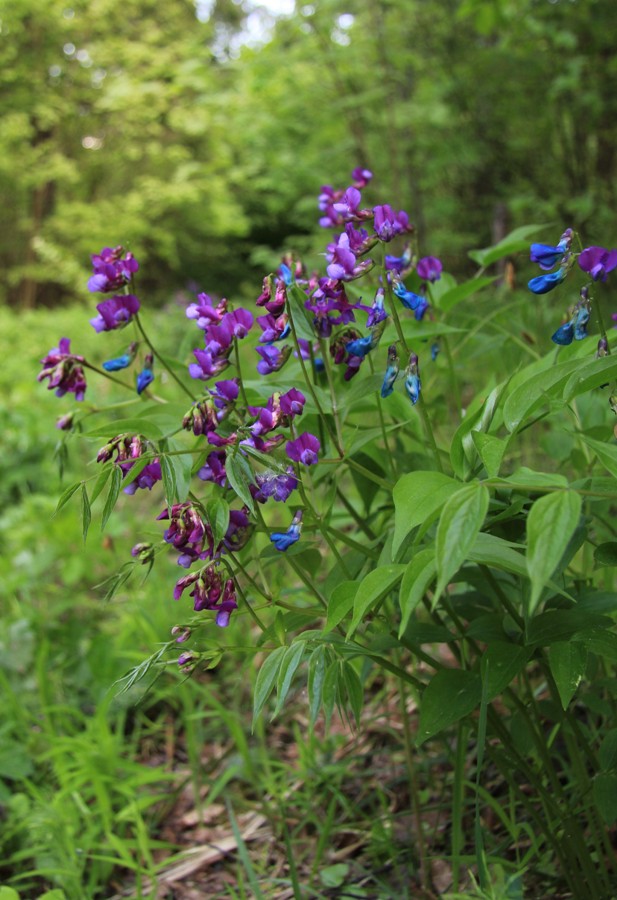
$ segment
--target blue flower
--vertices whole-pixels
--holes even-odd
[[[574,323],[574,336],[575,340],[581,340],[587,337],[587,326],[590,316],[589,310],[585,306],[581,306],[576,315]]]
[[[388,363],[381,389],[381,397],[385,398],[391,395],[394,389],[394,384],[399,373],[399,359],[396,352],[396,345],[391,345],[388,349]]]
[[[350,355],[364,358],[369,353],[372,348],[372,341],[371,334],[365,337],[356,339],[345,344],[345,349]]]
[[[423,303],[426,303],[425,299],[420,295],[406,289],[404,284],[400,281],[394,281],[393,288],[395,294],[401,301],[405,307],[413,311],[421,307]]]
[[[574,320],[570,320],[569,322],[565,323],[558,328],[550,339],[555,343],[561,346],[566,346],[572,343],[574,336]]]
[[[416,404],[419,398],[421,390],[421,383],[419,375],[418,360],[418,356],[414,353],[410,353],[409,364],[406,370],[406,375],[404,385],[412,405]]]
[[[534,294],[543,294],[548,292],[558,285],[565,279],[567,272],[566,267],[560,267],[558,270],[532,278],[528,283],[528,287]]]
[[[278,270],[278,273],[286,285],[289,286],[292,284],[292,273],[290,268],[286,263],[281,263]]]
[[[152,370],[153,360],[153,356],[149,353],[145,358],[143,370],[136,376],[137,393],[140,394],[151,384],[154,379],[154,375]]]
[[[270,534],[270,539],[277,550],[284,552],[291,546],[299,540],[302,526],[302,510],[298,510],[295,514],[289,528],[285,533],[279,532]]]
[[[119,371],[129,366],[132,361],[132,357],[128,354],[126,354],[117,358],[106,361],[102,363],[103,369],[109,372]]]

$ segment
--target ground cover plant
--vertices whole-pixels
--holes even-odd
[[[476,276],[458,284],[418,235],[408,215],[385,203],[368,170],[355,169],[349,186],[321,188],[321,224],[331,235],[321,270],[307,271],[292,253],[265,280],[253,304],[201,292],[184,308],[169,309],[152,331],[137,260],[120,246],[95,253],[88,290],[102,296],[89,317],[100,349],[81,351],[79,331],[63,336],[44,358],[39,379],[61,396],[74,393],[77,404],[61,409],[58,456],[62,463],[77,446],[90,448],[87,472],[68,485],[56,506],[62,516],[77,499],[87,555],[95,516],[106,530],[132,505],[133,548],[102,591],[108,601],[157,581],[156,601],[174,621],[170,633],[129,671],[122,686],[130,693],[171,668],[178,670],[183,722],[200,698],[233,732],[247,779],[265,770],[267,735],[289,703],[296,718],[291,738],[306,770],[320,766],[311,752],[328,753],[328,726],[371,731],[380,702],[393,713],[387,742],[396,764],[369,802],[357,788],[346,811],[342,764],[323,777],[332,824],[381,811],[382,836],[373,830],[364,872],[326,865],[325,847],[318,845],[320,863],[307,867],[302,849],[310,832],[306,794],[293,805],[278,771],[269,766],[264,819],[287,852],[283,889],[291,896],[376,895],[523,896],[525,887],[548,896],[606,897],[615,891],[613,836],[617,787],[612,669],[617,653],[612,566],[617,558],[612,517],[617,450],[612,439],[617,365],[611,351],[607,294],[617,251],[586,245],[570,227],[552,244],[532,243],[531,262],[540,267],[524,293],[515,294],[491,272],[493,264],[525,252],[540,227],[521,228],[490,249],[471,251]],[[263,754],[258,769],[234,719],[207,686],[221,678],[230,694],[239,689],[238,659],[243,671],[254,664],[253,725]],[[252,862],[232,806],[227,811],[247,887],[227,888],[259,896],[267,872]],[[147,794],[143,774],[142,805],[125,817],[127,842],[145,834],[140,812],[160,801],[162,786]],[[403,779],[408,843],[397,847],[393,834],[401,807],[388,808],[393,785]],[[129,852],[123,864],[155,882],[158,869],[145,840],[137,866]],[[30,872],[59,880],[63,866],[40,868]],[[98,852],[93,850],[75,878],[86,877]],[[116,805],[109,812],[106,836],[113,843]],[[174,577],[165,557],[170,549],[182,573]],[[440,882],[437,864],[447,861],[446,878]],[[76,897],[76,882],[61,887]],[[103,790],[84,804],[102,802]]]

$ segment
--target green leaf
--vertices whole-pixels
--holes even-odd
[[[438,580],[434,601],[436,602],[451,578],[458,570],[466,559],[483,524],[489,506],[489,492],[486,486],[477,481],[462,488],[448,500],[442,511],[436,533],[436,557]]]
[[[393,491],[395,510],[395,523],[392,550],[393,557],[395,558],[403,542],[411,530],[439,512],[450,496],[460,489],[460,482],[442,473],[431,471],[417,471],[403,475],[395,485]]]
[[[421,699],[419,723],[416,742],[418,746],[431,737],[439,733],[470,713],[479,706],[482,692],[482,682],[479,674],[457,669],[443,669],[436,673],[426,688]]]
[[[260,668],[255,684],[253,710],[253,727],[258,716],[265,704],[273,689],[284,655],[287,652],[288,646],[280,646],[270,653]]]
[[[189,493],[193,460],[193,456],[190,452],[182,453],[176,452],[185,449],[178,442],[170,439],[167,442],[169,451],[174,451],[174,453],[168,457],[169,462],[173,468],[174,472],[175,495],[179,503],[185,502]]]
[[[86,487],[82,482],[81,488],[82,487],[81,499],[82,505],[82,532],[84,541],[86,540],[88,531],[91,521],[91,508]]]
[[[273,718],[280,712],[290,688],[293,678],[302,660],[306,647],[303,642],[294,643],[287,647],[279,668],[277,679],[277,703],[273,714]]]
[[[594,551],[594,561],[599,566],[613,567],[617,566],[617,542],[606,542],[596,547]]]
[[[496,278],[492,276],[482,276],[484,277],[473,278],[444,292],[437,300],[435,304],[438,309],[448,312],[460,303],[494,282]]]
[[[613,476],[617,477],[617,444],[599,441],[588,437],[584,434],[579,434],[580,439],[588,446],[592,449],[602,464]]]
[[[12,888],[5,886],[0,886],[0,900],[20,900],[20,896],[18,892]]]
[[[239,453],[227,455],[225,466],[228,481],[235,492],[238,496],[246,505],[250,511],[254,513],[254,503],[248,486],[252,483],[252,474],[247,462]]]
[[[326,625],[324,631],[325,634],[335,628],[348,614],[352,610],[355,598],[359,585],[358,581],[343,581],[334,588],[328,602]]]
[[[507,442],[493,435],[478,431],[472,430],[471,435],[473,442],[480,457],[486,468],[489,478],[494,478],[498,476],[499,471],[504,454],[507,447]]]
[[[107,481],[112,471],[116,467],[114,463],[109,463],[104,466],[100,472],[91,494],[91,504],[93,504],[101,492]]]
[[[399,599],[401,614],[401,623],[399,629],[399,639],[405,633],[411,616],[423,597],[430,584],[436,576],[436,570],[435,551],[433,546],[422,550],[415,554],[405,571],[401,583]]]
[[[379,567],[371,572],[361,581],[354,599],[354,614],[347,635],[347,640],[353,635],[366,614],[378,604],[393,588],[400,581],[405,570],[406,566],[393,564]]]
[[[617,768],[617,728],[613,728],[606,733],[600,745],[598,753],[600,764],[603,770],[608,770]]]
[[[149,440],[160,440],[163,436],[163,432],[158,425],[146,418],[135,417],[118,420],[114,420],[106,424],[98,426],[84,433],[85,437],[106,437],[119,435],[124,433],[135,434],[141,434]]]
[[[471,259],[479,265],[484,268],[503,258],[529,249],[529,238],[547,227],[542,225],[527,225],[515,229],[495,245],[484,249],[471,251],[468,254]]]
[[[533,613],[540,599],[542,591],[557,567],[579,522],[581,511],[581,497],[573,491],[559,491],[542,497],[533,504],[529,512],[527,523],[527,565],[532,588],[529,604],[529,614]]]
[[[174,505],[174,501],[177,493],[175,477],[175,470],[168,456],[162,454],[159,459],[161,468],[162,478],[167,504],[170,509]]]
[[[358,675],[354,667],[347,661],[343,661],[341,669],[342,680],[345,688],[349,704],[357,724],[359,725],[363,706],[363,698],[364,692],[362,684]]]
[[[563,398],[565,402],[569,402],[578,396],[613,380],[617,375],[617,358],[613,355],[589,360],[579,360],[577,368],[567,381],[563,390]]]
[[[71,497],[76,493],[83,484],[80,480],[78,482],[70,486],[63,491],[57,503],[56,508],[53,515],[55,516],[66,504]]]
[[[504,539],[488,533],[480,533],[468,553],[468,558],[470,562],[486,565],[491,567],[527,578],[528,574],[525,557],[514,548],[519,545],[513,545]]]
[[[531,378],[518,385],[506,399],[503,410],[504,418],[504,423],[510,432],[515,431],[524,419],[544,403],[560,394],[563,387],[569,378],[581,365],[580,359],[574,359],[550,367],[534,373]]]
[[[114,508],[118,498],[123,478],[122,471],[119,466],[114,465],[110,486],[102,514],[101,521],[101,530],[103,530]]]
[[[527,645],[545,646],[564,641],[583,630],[593,629],[601,633],[607,629],[612,627],[613,623],[609,617],[589,612],[588,610],[574,608],[572,609],[560,609],[547,611],[535,617],[527,624],[526,633],[526,641]]]
[[[610,773],[599,773],[593,780],[593,797],[597,807],[606,825],[610,827],[617,819],[617,775]]]
[[[325,645],[320,645],[313,652],[309,660],[308,669],[308,691],[311,728],[314,727],[322,701],[327,659],[326,655],[327,651]]]
[[[482,659],[488,661],[488,678],[487,693],[489,701],[502,693],[526,664],[533,652],[531,648],[503,641],[492,641],[484,653]]]
[[[572,642],[556,642],[550,646],[548,654],[551,671],[558,689],[563,708],[567,708],[584,674],[587,660],[587,650],[580,642],[570,641]]]
[[[527,467],[520,467],[512,474],[501,480],[515,487],[519,487],[526,492],[549,487],[566,487],[569,481],[562,475],[554,473],[537,472]]]
[[[121,485],[121,489],[123,489],[133,482],[148,464],[152,462],[152,460],[146,456],[142,456],[136,460],[124,476]]]
[[[326,730],[329,726],[335,704],[338,700],[339,692],[340,663],[337,659],[327,667],[323,687],[323,706],[326,725]]]
[[[230,519],[230,510],[229,505],[223,498],[215,497],[208,500],[205,505],[206,518],[212,530],[214,547],[217,547],[224,538],[228,528]]]

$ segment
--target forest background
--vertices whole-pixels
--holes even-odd
[[[193,832],[194,797],[206,796],[228,830],[214,835],[244,849],[223,795],[247,816],[263,798],[265,814],[294,827],[258,863],[239,852],[237,866],[196,885],[197,896],[254,896],[257,882],[273,897],[297,877],[334,897],[347,876],[345,849],[365,829],[368,896],[405,896],[408,859],[391,851],[397,828],[382,829],[366,796],[387,807],[390,798],[381,792],[383,759],[341,734],[302,746],[293,715],[278,732],[262,723],[250,737],[250,712],[255,673],[250,656],[241,687],[232,660],[212,677],[177,683],[175,672],[119,695],[114,683],[166,638],[177,614],[170,597],[174,571],[102,603],[104,591],[94,587],[124,563],[147,503],[133,497],[84,548],[77,509],[69,505],[52,517],[63,486],[80,477],[92,447],[58,460],[55,420],[66,409],[34,382],[42,355],[91,316],[90,254],[121,243],[140,261],[139,292],[145,309],[157,310],[164,341],[182,340],[183,308],[197,289],[241,303],[257,297],[264,274],[276,267],[286,249],[301,254],[309,269],[323,265],[324,232],[317,232],[317,196],[323,183],[345,186],[355,165],[371,169],[379,196],[410,213],[424,248],[460,279],[475,273],[467,251],[489,246],[520,225],[547,226],[540,238],[552,241],[569,225],[577,225],[587,245],[616,243],[617,64],[613,0],[349,0],[313,0],[283,14],[259,5],[156,0],[0,0],[0,389],[1,510],[0,609],[0,684],[5,700],[0,735],[0,880],[32,898],[53,887],[57,898],[109,897],[134,885],[146,895],[175,848],[214,838]],[[503,272],[510,287],[524,286],[531,269],[522,253]],[[99,336],[89,332],[77,352],[101,354]],[[327,849],[344,835],[338,863],[330,865]],[[424,797],[434,800],[442,775],[433,773]],[[291,838],[300,875],[289,872]],[[394,874],[387,868],[395,857],[402,868]],[[545,343],[555,325],[548,316]]]

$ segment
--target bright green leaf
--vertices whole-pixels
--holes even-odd
[[[403,542],[412,529],[422,524],[441,509],[450,496],[460,488],[460,482],[442,473],[430,471],[415,471],[402,476],[396,484],[393,491],[395,510],[395,524],[392,551],[394,559]]]
[[[431,547],[422,550],[415,554],[405,571],[401,583],[399,598],[401,613],[401,623],[399,629],[399,639],[405,633],[411,616],[423,597],[436,575],[435,549]]]
[[[354,599],[354,614],[347,635],[348,640],[354,634],[365,615],[377,605],[392,589],[401,579],[406,566],[391,564],[392,565],[381,566],[366,575],[360,584]]]
[[[587,660],[587,650],[580,642],[570,641],[568,642],[557,642],[552,644],[549,649],[549,663],[553,677],[557,686],[563,709],[567,708],[584,674]]]
[[[273,689],[284,655],[288,648],[285,646],[281,646],[270,652],[260,669],[256,681],[254,692],[253,715],[253,724],[264,706]]]
[[[436,601],[452,577],[465,561],[483,524],[489,506],[489,492],[486,486],[477,481],[462,488],[448,500],[442,511],[436,534],[436,557],[438,580],[434,603]]]
[[[581,497],[573,491],[560,491],[540,497],[532,506],[527,520],[527,565],[532,587],[528,613],[533,613],[540,599],[542,591],[557,567],[579,522],[581,511]]]

